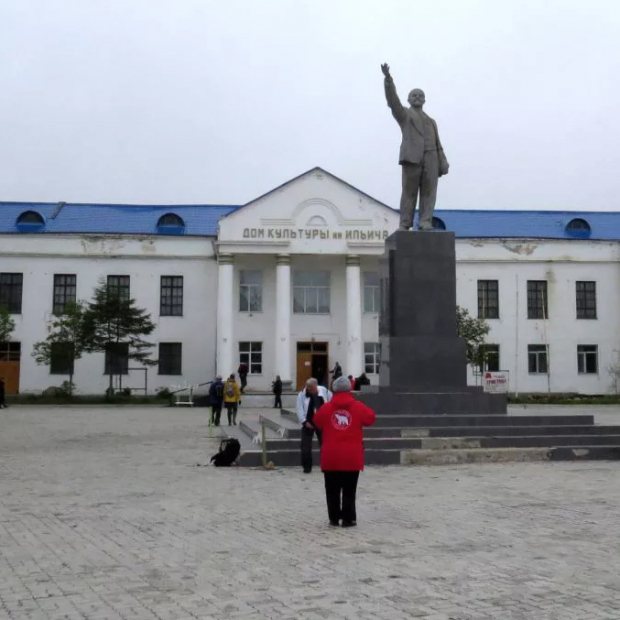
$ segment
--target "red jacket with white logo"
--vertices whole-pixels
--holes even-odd
[[[332,400],[320,407],[313,417],[313,425],[322,432],[322,442],[320,463],[322,471],[359,471],[364,469],[363,427],[372,425],[376,418],[375,412],[363,403],[356,400],[350,392],[339,392],[334,394]]]

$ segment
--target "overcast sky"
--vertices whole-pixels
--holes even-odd
[[[450,0],[0,0],[0,200],[90,202],[243,204],[317,164],[391,206],[397,206],[400,194],[399,129],[385,104],[380,63],[389,62],[402,101],[413,86],[426,90],[426,112],[436,119],[451,169],[440,181],[437,208],[617,210],[620,206],[620,3],[614,0]]]

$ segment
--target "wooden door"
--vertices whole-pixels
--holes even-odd
[[[301,351],[297,350],[296,378],[297,390],[303,389],[307,380],[312,377],[312,352],[308,350]]]
[[[0,361],[0,377],[4,378],[5,386],[5,393],[8,395],[16,395],[19,391],[19,385],[20,365],[20,361]]]

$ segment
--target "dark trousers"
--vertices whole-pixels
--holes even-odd
[[[329,521],[336,524],[341,518],[343,523],[351,523],[356,521],[356,508],[355,504],[356,496],[356,491],[359,475],[359,471],[324,471],[326,497]]]
[[[221,404],[217,405],[212,405],[211,410],[212,408],[211,417],[211,423],[215,425],[219,425],[221,416],[222,406]]]
[[[225,403],[227,411],[228,425],[236,424],[237,408],[237,403],[235,402],[233,403]]]
[[[240,391],[243,393],[244,390],[247,385],[247,376],[246,374],[240,375],[242,374],[239,375],[240,379]]]
[[[321,435],[319,431],[313,428],[309,429],[304,426],[301,429],[301,461],[302,467],[305,472],[311,472],[313,463],[312,454],[312,441],[315,432],[320,446],[321,444]]]
[[[280,394],[276,394],[275,397],[274,408],[282,408],[282,401],[281,396]]]

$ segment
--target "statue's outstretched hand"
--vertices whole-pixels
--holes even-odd
[[[381,63],[381,68],[383,75],[387,78],[391,77],[390,73],[390,69],[388,64],[386,63],[382,64]]]

